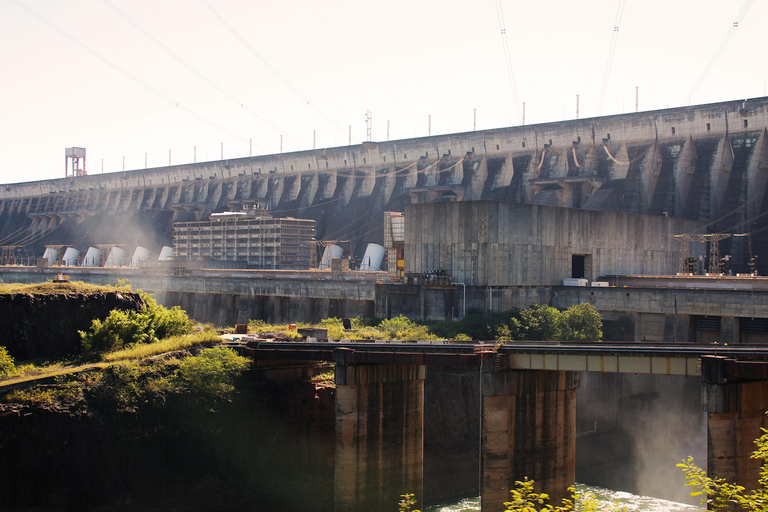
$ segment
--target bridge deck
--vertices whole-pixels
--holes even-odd
[[[513,342],[505,344],[495,353],[488,351],[494,347],[491,343],[468,344],[445,341],[358,341],[346,340],[327,342],[279,342],[263,340],[250,340],[246,336],[243,353],[258,360],[309,361],[335,362],[339,353],[346,353],[346,361],[358,364],[408,364],[479,367],[482,360],[492,357],[496,368],[543,370],[555,370],[695,376],[701,376],[700,357],[709,355],[726,357],[746,361],[768,361],[768,346],[736,346],[677,344],[548,342]]]

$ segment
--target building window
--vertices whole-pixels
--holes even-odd
[[[676,134],[676,128],[674,127],[671,128],[672,134]]]
[[[710,123],[706,123],[706,128],[707,132],[711,131],[711,125]]]
[[[500,148],[500,147],[497,143],[496,148],[498,151]]]
[[[383,156],[383,162],[386,162],[386,156]]]
[[[526,146],[526,145],[525,141],[522,141],[522,147],[525,148]]]
[[[362,159],[364,160],[364,164],[366,164],[366,158]]]
[[[294,169],[293,165],[290,166],[292,172]]]
[[[744,121],[744,128],[748,128],[748,121],[746,118]]]

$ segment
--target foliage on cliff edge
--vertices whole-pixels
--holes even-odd
[[[139,311],[112,310],[109,315],[104,321],[94,319],[89,331],[79,331],[82,341],[83,349],[87,352],[103,352],[135,344],[153,343],[170,336],[190,333],[195,323],[178,306],[168,309],[159,304],[146,292],[138,291],[145,303]]]

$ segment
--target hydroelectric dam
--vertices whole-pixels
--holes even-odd
[[[147,247],[156,254],[163,245],[172,246],[172,223],[208,219],[212,213],[235,210],[256,202],[268,202],[273,215],[315,219],[317,240],[349,239],[353,256],[360,257],[367,242],[382,243],[383,211],[403,212],[405,204],[442,201],[498,200],[610,212],[643,214],[696,220],[708,223],[707,232],[730,230],[745,234],[768,226],[766,217],[757,217],[768,208],[766,189],[768,182],[768,98],[752,99],[594,118],[356,145],[105,174],[80,176],[0,186],[0,245],[4,247],[2,263],[18,263],[25,254],[41,255],[46,244],[79,247],[113,244]],[[733,267],[745,272],[751,256],[748,241],[742,237],[723,241],[720,249],[731,256]],[[768,234],[763,231],[752,237],[752,254],[767,253]],[[768,257],[756,260],[761,273],[768,273]]]

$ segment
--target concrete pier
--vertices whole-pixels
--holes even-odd
[[[702,409],[708,413],[708,446],[707,475],[722,478],[751,490],[759,486],[759,476],[760,460],[749,458],[756,448],[754,440],[762,434],[761,429],[768,427],[766,412],[768,408],[768,364],[761,362],[746,362],[713,356],[703,356],[702,361]]]
[[[334,489],[336,511],[395,511],[401,494],[414,493],[420,500],[423,496],[423,426],[425,365],[355,365],[349,360],[347,351],[339,351],[336,369],[336,437]]]
[[[549,493],[553,503],[559,503],[562,498],[568,496],[567,488],[575,483],[576,414],[576,392],[579,382],[579,373],[567,371],[521,371],[502,370],[485,373],[482,380],[483,408],[482,438],[482,512],[501,510],[504,502],[509,500],[509,490],[525,478],[535,480],[537,491]]]

